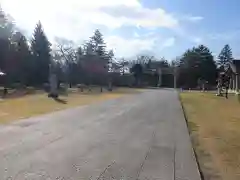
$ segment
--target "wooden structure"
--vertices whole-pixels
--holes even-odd
[[[157,62],[152,62],[149,67],[145,68],[143,74],[145,76],[151,77],[155,83],[152,83],[156,85],[154,86],[161,87],[169,87],[176,88],[177,73],[176,68],[170,67],[161,67],[161,62],[155,61]]]
[[[160,68],[161,72],[161,86],[176,88],[177,88],[177,68],[175,67],[167,67],[163,68]]]

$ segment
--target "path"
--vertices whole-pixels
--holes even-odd
[[[114,100],[107,101],[93,105],[71,109],[21,121],[0,128],[0,180],[11,180],[9,179],[20,180],[85,180],[89,179],[110,180],[116,179],[131,180],[200,180],[195,160],[192,151],[186,126],[176,92],[172,90],[149,90],[144,93]]]

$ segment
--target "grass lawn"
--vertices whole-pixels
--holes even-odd
[[[50,112],[64,109],[76,106],[84,105],[94,103],[105,100],[111,99],[118,98],[124,95],[135,93],[139,93],[141,90],[126,88],[121,88],[115,89],[111,92],[105,91],[101,93],[99,88],[94,88],[96,89],[92,89],[92,92],[84,91],[86,92],[80,92],[75,89],[70,91],[67,96],[60,96],[58,102],[51,98],[48,98],[46,93],[42,92],[38,92],[34,94],[28,95],[23,96],[18,98],[8,98],[0,101],[0,123],[6,123],[10,122],[14,120],[25,118]]]
[[[212,93],[188,92],[184,92],[180,94],[180,95],[186,114],[191,135],[193,142],[199,161],[202,171],[206,180],[239,180],[240,178],[240,103],[237,99],[236,95],[230,95],[229,100],[222,97],[218,97]]]

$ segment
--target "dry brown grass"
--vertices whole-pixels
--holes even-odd
[[[0,101],[0,123],[6,123],[10,122],[14,120],[30,117],[58,110],[60,110],[77,106],[89,104],[110,99],[118,98],[124,95],[135,93],[139,93],[140,91],[136,89],[122,88],[115,89],[111,92],[103,91],[105,92],[101,93],[99,88],[94,88],[91,93],[87,91],[81,92],[75,90],[71,90],[71,92],[66,96],[59,96],[60,101],[56,101],[52,98],[48,98],[46,93],[42,93],[38,92],[37,94],[27,95],[22,97],[5,99]]]
[[[212,93],[189,92],[185,92],[180,94],[181,99],[186,113],[191,134],[200,164],[202,170],[206,180],[210,179],[219,180],[219,179],[228,180],[240,180],[240,104],[236,96],[237,95],[230,95],[229,100],[222,97],[218,97]]]

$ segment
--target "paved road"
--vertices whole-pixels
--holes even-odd
[[[196,164],[191,147],[189,138],[178,98],[176,92],[172,90],[148,90],[141,94],[103,102],[98,104],[71,109],[21,121],[0,128],[0,180],[85,180],[89,179],[110,180],[176,180],[200,180]]]

